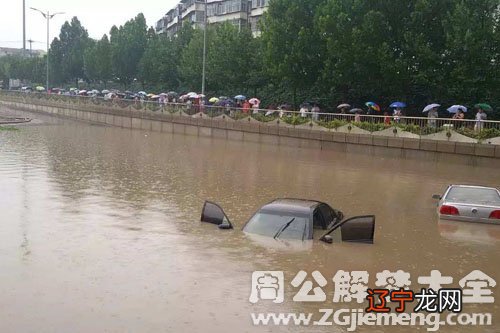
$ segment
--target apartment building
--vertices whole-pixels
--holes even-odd
[[[163,18],[156,22],[156,33],[165,33],[169,37],[174,36],[183,24],[190,24],[197,28],[203,28],[205,13],[205,5],[206,7],[208,24],[216,24],[224,22],[230,22],[240,29],[246,27],[250,27],[254,36],[260,35],[259,25],[259,21],[268,6],[269,0],[207,0],[207,2],[200,0],[181,0],[179,4],[174,8],[168,11]]]

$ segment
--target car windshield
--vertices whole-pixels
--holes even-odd
[[[466,187],[452,187],[444,200],[459,203],[475,204],[488,205],[500,205],[500,197],[498,193],[495,189],[480,188]]]
[[[245,232],[255,234],[271,237],[273,237],[288,223],[293,219],[294,219],[279,235],[278,239],[295,239],[302,240],[304,237],[306,225],[308,218],[303,216],[283,215],[259,212],[255,214],[247,224],[244,229]]]

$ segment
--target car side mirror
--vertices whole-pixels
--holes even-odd
[[[223,221],[223,223],[218,225],[218,228],[221,229],[225,230],[227,229],[231,229],[233,228],[232,224],[228,221]]]
[[[333,242],[333,238],[329,235],[324,235],[324,236],[320,238],[320,240],[328,244],[332,244]]]
[[[432,198],[437,200],[441,200],[442,196],[441,198],[441,195],[437,194],[433,194],[435,195],[432,195]]]
[[[209,201],[205,201],[202,211],[201,217],[200,221],[217,225],[221,229],[232,229],[233,227],[222,208],[217,204]]]

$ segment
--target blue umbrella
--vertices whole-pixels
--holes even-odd
[[[456,113],[460,110],[464,111],[462,112],[467,112],[467,107],[466,107],[462,105],[454,105],[450,107],[446,110],[450,113]]]
[[[388,107],[393,108],[405,108],[407,105],[403,102],[394,102]]]
[[[246,100],[246,97],[243,95],[238,95],[234,97],[236,100]]]

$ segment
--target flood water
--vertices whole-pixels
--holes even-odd
[[[347,332],[347,327],[253,326],[250,314],[256,312],[317,312],[321,308],[356,308],[358,304],[345,305],[332,302],[333,277],[338,270],[369,272],[372,287],[377,272],[403,270],[411,273],[411,281],[417,291],[417,277],[436,269],[454,278],[454,285],[472,270],[480,270],[500,282],[500,226],[438,222],[432,194],[441,193],[449,183],[467,183],[500,187],[498,169],[369,156],[196,137],[117,128],[17,112],[17,115],[36,117],[31,124],[19,126],[17,131],[0,131],[0,332]],[[375,244],[371,245],[350,243],[282,242],[250,238],[239,230],[257,208],[277,197],[295,197],[317,199],[328,203],[348,215],[376,214]],[[277,304],[264,300],[252,305],[249,301],[252,271],[284,271],[286,287],[284,303]],[[291,301],[297,290],[289,283],[300,270],[321,272],[328,282],[326,303],[302,303]],[[199,222],[202,205],[205,199],[219,202],[235,226],[235,231],[222,230]],[[464,307],[464,312],[492,312],[494,325],[500,317],[498,301],[493,304]],[[444,332],[498,332],[498,325],[487,327],[441,327]],[[358,332],[411,332],[417,328],[383,327],[361,327]],[[499,297],[498,286],[492,290]]]

